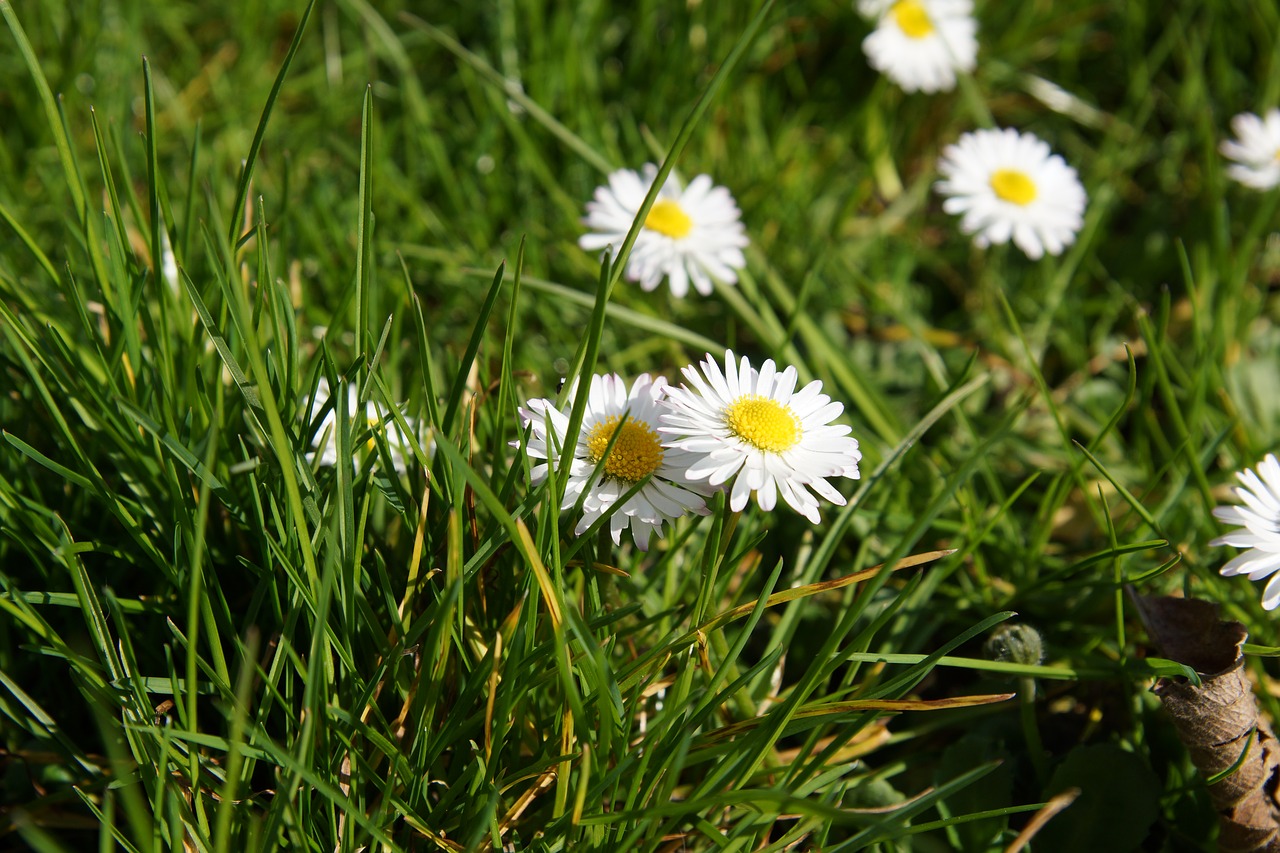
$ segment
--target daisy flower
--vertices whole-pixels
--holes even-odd
[[[1217,506],[1212,513],[1219,521],[1240,527],[1211,541],[1210,546],[1225,545],[1249,549],[1230,560],[1219,571],[1224,576],[1246,575],[1251,581],[1271,577],[1263,591],[1262,602],[1264,609],[1271,610],[1280,605],[1280,571],[1280,464],[1274,454],[1268,454],[1258,466],[1256,472],[1250,468],[1236,474],[1243,485],[1233,489],[1244,505]]]
[[[651,532],[662,536],[662,524],[688,513],[709,514],[699,488],[684,477],[688,454],[662,446],[656,431],[661,402],[668,390],[666,380],[641,374],[629,389],[617,374],[592,376],[584,417],[570,464],[562,509],[572,509],[583,497],[583,515],[574,532],[580,536],[600,517],[611,510],[610,531],[614,544],[620,544],[622,531],[629,527],[637,547],[647,550]],[[550,461],[558,455],[567,435],[572,396],[562,412],[551,399],[533,399],[518,411],[524,424],[531,429],[527,447],[529,457],[546,461],[535,464],[531,473],[535,486],[547,477]],[[643,481],[642,488],[615,508],[629,490]]]
[[[702,375],[693,364],[682,370],[693,389],[684,386],[669,390],[667,411],[662,416],[658,430],[669,438],[665,446],[693,453],[697,457],[686,473],[688,477],[716,487],[731,480],[730,508],[740,512],[754,491],[759,507],[772,511],[779,495],[793,509],[816,524],[820,519],[816,494],[840,506],[847,501],[826,479],[835,476],[858,478],[859,443],[848,435],[850,427],[830,424],[844,409],[821,391],[821,382],[815,380],[796,392],[797,372],[794,366],[778,372],[773,360],[766,360],[757,372],[744,356],[739,363],[730,349],[725,355],[724,371],[709,353],[701,365]]]
[[[684,297],[691,284],[702,295],[712,294],[712,278],[731,285],[737,281],[736,270],[745,267],[744,249],[749,243],[740,220],[740,211],[728,189],[714,185],[708,175],[699,175],[684,189],[674,174],[668,176],[648,214],[627,261],[626,277],[648,291],[655,290],[666,276],[673,296]],[[620,247],[657,175],[657,167],[646,163],[640,173],[626,168],[610,173],[607,186],[598,187],[582,221],[592,231],[579,239],[580,248],[589,251]]]
[[[1241,113],[1232,118],[1231,125],[1237,139],[1224,141],[1220,147],[1220,153],[1236,163],[1227,169],[1228,177],[1253,189],[1264,190],[1280,185],[1280,109],[1270,109],[1263,118],[1251,113]]]
[[[376,454],[377,442],[374,432],[381,431],[385,434],[393,468],[399,473],[405,473],[415,458],[409,439],[401,430],[392,413],[380,403],[370,400],[365,403],[361,415],[358,399],[358,391],[355,385],[347,383],[347,415],[352,418],[352,432],[355,439],[368,432],[366,440],[353,448],[357,455],[353,461],[357,466],[370,454]],[[338,463],[337,448],[337,405],[336,401],[327,411],[312,435],[312,451],[307,454],[308,461],[319,466],[334,466]],[[324,407],[332,395],[326,378],[320,377],[314,399],[310,403],[310,410],[314,412]],[[416,419],[405,417],[406,423],[417,437],[422,437]],[[308,400],[303,400],[303,411],[308,411]]]
[[[938,168],[944,179],[935,184],[935,190],[947,197],[942,207],[949,214],[963,214],[960,229],[967,234],[976,234],[973,241],[980,247],[1009,242],[1010,238],[1029,258],[1038,259],[1046,252],[1057,256],[1073,242],[1083,223],[1086,194],[1075,170],[1033,134],[1006,129],[969,132],[943,151]]]
[[[858,7],[862,14],[878,21],[876,28],[861,44],[870,66],[884,74],[907,92],[922,91],[928,93],[951,90],[956,85],[956,71],[970,72],[975,68],[978,45],[976,39],[977,23],[972,14],[972,0],[859,0]]]

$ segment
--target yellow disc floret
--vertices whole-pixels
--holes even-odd
[[[376,446],[376,437],[373,433],[375,433],[383,428],[381,419],[371,414],[366,416],[366,422],[371,431],[370,437],[366,440],[366,452],[372,452]]]
[[[784,452],[799,442],[802,432],[800,421],[788,407],[770,398],[752,394],[741,396],[724,410],[725,425],[738,437],[762,451],[776,453]]]
[[[645,228],[676,239],[685,237],[692,231],[693,221],[675,200],[660,197],[652,206],[645,220]]]
[[[899,29],[907,36],[914,39],[922,39],[934,32],[934,27],[926,10],[918,0],[901,0],[891,7],[891,12]]]
[[[992,189],[1000,199],[1022,206],[1029,204],[1037,198],[1037,188],[1033,180],[1025,173],[1017,170],[999,169],[992,174],[989,182]]]
[[[619,426],[622,417],[614,415],[599,422],[588,433],[586,441],[588,456],[591,464],[597,464],[604,458],[604,476],[630,484],[635,484],[656,471],[663,462],[664,454],[657,434],[647,423],[631,419]]]

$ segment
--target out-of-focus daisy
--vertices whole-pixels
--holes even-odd
[[[735,512],[743,509],[753,491],[761,509],[772,510],[778,496],[815,524],[820,520],[816,495],[842,506],[846,500],[826,479],[836,476],[858,478],[859,447],[847,426],[830,424],[844,409],[821,391],[821,382],[815,380],[796,392],[797,372],[794,366],[778,372],[773,360],[766,360],[757,372],[744,356],[739,363],[731,350],[725,353],[724,371],[709,353],[701,365],[702,373],[693,364],[682,370],[691,387],[672,388],[658,429],[667,439],[667,446],[694,454],[697,458],[686,472],[689,478],[717,486],[732,480],[729,505]]]
[[[673,296],[684,297],[691,283],[701,295],[712,293],[712,279],[731,284],[737,281],[736,270],[746,266],[743,250],[749,243],[740,219],[740,211],[728,189],[714,185],[708,175],[699,175],[683,189],[674,174],[669,175],[650,209],[627,262],[626,276],[647,291],[655,290],[666,276]],[[582,223],[592,230],[578,240],[583,250],[619,249],[656,177],[658,167],[646,163],[640,173],[626,168],[610,173],[607,186],[600,186],[586,207],[587,214]]]
[[[353,448],[356,454],[353,463],[359,466],[369,454],[376,454],[378,442],[374,433],[381,431],[385,436],[393,467],[398,473],[405,473],[415,458],[409,439],[400,428],[392,412],[379,403],[369,399],[361,408],[358,401],[358,391],[355,385],[347,384],[347,414],[351,418],[353,440],[359,442]],[[313,451],[307,454],[308,461],[321,466],[333,466],[338,464],[337,447],[338,412],[336,399],[312,434]],[[330,400],[331,392],[327,378],[320,377],[314,398],[309,404],[304,400],[303,411],[317,412]],[[405,417],[406,423],[418,439],[421,448],[421,431],[416,419]]]
[[[1230,122],[1237,139],[1224,141],[1220,147],[1221,154],[1236,163],[1226,170],[1229,177],[1253,189],[1264,190],[1280,185],[1280,109],[1270,109],[1263,118],[1249,112],[1238,114]]]
[[[668,390],[666,380],[643,374],[629,388],[616,373],[592,377],[582,425],[572,454],[562,508],[573,508],[583,495],[583,515],[574,532],[580,536],[602,515],[613,508],[609,529],[615,544],[620,544],[622,531],[629,526],[636,545],[646,551],[651,533],[662,535],[662,523],[689,513],[708,514],[700,489],[683,475],[689,460],[684,452],[663,447],[656,430],[661,402]],[[536,460],[556,459],[567,436],[572,397],[562,412],[551,399],[537,398],[518,410],[523,421],[531,430],[526,453]],[[542,461],[531,467],[533,483],[541,483],[548,475],[549,461]],[[641,489],[614,509],[630,489],[643,481]]]
[[[1210,541],[1210,546],[1223,545],[1249,549],[1230,560],[1219,571],[1224,576],[1246,575],[1251,581],[1271,577],[1263,591],[1262,606],[1268,610],[1275,609],[1280,603],[1280,546],[1280,464],[1274,454],[1268,454],[1258,465],[1256,471],[1249,469],[1236,473],[1242,484],[1233,490],[1244,504],[1217,507],[1212,511],[1216,519],[1240,528]]]
[[[909,92],[922,91],[928,93],[950,90],[956,85],[956,71],[970,72],[975,68],[978,45],[976,39],[977,23],[972,14],[972,0],[859,0],[858,7],[862,14],[879,22],[874,31],[864,39],[862,46],[869,64]]]
[[[949,214],[962,214],[961,229],[967,234],[975,234],[974,241],[980,247],[1007,242],[1011,239],[1029,258],[1038,259],[1046,252],[1056,256],[1072,243],[1083,224],[1086,194],[1075,170],[1033,134],[1006,129],[969,132],[944,150],[937,169],[945,179],[935,184],[935,190],[947,197],[942,207]]]

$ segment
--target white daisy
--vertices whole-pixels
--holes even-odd
[[[937,169],[945,179],[935,184],[935,190],[947,197],[942,207],[949,214],[963,214],[960,229],[967,234],[976,234],[973,241],[980,247],[1008,242],[1010,238],[1029,258],[1038,259],[1046,252],[1056,256],[1072,243],[1083,224],[1086,194],[1075,170],[1033,134],[1006,129],[969,132],[944,150]]]
[[[1224,576],[1246,575],[1251,581],[1271,577],[1263,591],[1262,606],[1268,610],[1275,609],[1280,603],[1280,546],[1280,464],[1274,454],[1268,454],[1258,466],[1256,471],[1248,469],[1236,474],[1243,485],[1233,489],[1244,505],[1221,506],[1214,509],[1213,514],[1218,520],[1241,527],[1209,542],[1210,546],[1225,545],[1250,549],[1230,560],[1219,571]]]
[[[626,277],[648,291],[654,290],[666,276],[673,296],[682,297],[688,292],[690,281],[701,295],[712,293],[712,278],[728,284],[737,283],[736,270],[746,266],[742,249],[749,245],[735,200],[726,188],[715,186],[707,175],[698,175],[684,190],[674,174],[669,175],[649,211],[626,264]],[[624,168],[609,174],[607,186],[598,187],[582,222],[593,231],[579,238],[580,247],[590,252],[611,246],[619,250],[657,174],[657,166],[645,164],[641,173]]]
[[[377,454],[377,442],[374,432],[381,431],[385,434],[393,466],[398,473],[405,473],[415,458],[409,439],[401,430],[392,413],[380,403],[370,400],[365,403],[362,416],[359,411],[358,390],[355,385],[347,383],[347,412],[352,421],[353,440],[364,442],[353,447],[357,455],[353,461],[357,466],[371,453]],[[311,446],[315,449],[307,455],[308,461],[321,466],[333,466],[338,463],[337,448],[337,405],[335,400],[313,432]],[[302,411],[316,413],[330,400],[330,387],[326,378],[320,377],[315,396],[309,407],[307,400],[303,401]],[[406,423],[421,441],[421,432],[416,419],[405,417]]]
[[[870,66],[887,76],[907,92],[922,91],[928,93],[951,90],[956,85],[956,71],[970,72],[975,68],[978,45],[976,38],[977,23],[972,14],[972,0],[859,0],[858,6],[862,14],[878,21],[876,28],[861,44]]]
[[[1232,119],[1231,124],[1237,140],[1223,141],[1219,152],[1236,163],[1227,169],[1229,177],[1253,189],[1264,190],[1280,185],[1280,109],[1270,109],[1263,118],[1251,113],[1240,113]]]
[[[840,506],[846,500],[826,479],[835,476],[858,478],[859,443],[848,435],[849,427],[829,423],[843,412],[843,406],[821,393],[821,381],[813,381],[797,392],[795,366],[778,372],[773,360],[766,360],[757,372],[744,356],[738,364],[731,349],[725,353],[724,372],[709,353],[701,366],[705,379],[692,364],[682,371],[692,387],[672,388],[658,430],[669,438],[665,446],[690,452],[699,458],[687,470],[688,477],[716,487],[733,479],[729,505],[735,512],[743,509],[753,490],[760,508],[772,511],[779,493],[787,504],[814,523],[819,522],[818,501],[810,491]]]
[[[615,544],[620,544],[622,531],[629,526],[637,547],[647,550],[651,532],[660,535],[663,522],[689,513],[709,514],[700,487],[688,481],[684,474],[689,454],[663,447],[656,431],[661,402],[668,390],[666,380],[642,374],[629,389],[616,373],[592,377],[582,426],[571,458],[562,509],[574,508],[583,494],[583,515],[574,532],[580,536],[603,514],[613,509],[609,529]],[[562,412],[552,400],[542,398],[530,400],[527,407],[518,409],[523,422],[531,431],[526,450],[533,459],[550,460],[557,455],[566,438],[573,395]],[[531,476],[535,485],[547,478],[549,461],[534,464]],[[642,488],[618,507],[614,508],[628,491],[648,477]]]

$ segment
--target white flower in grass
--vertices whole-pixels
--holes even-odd
[[[1224,141],[1219,152],[1236,163],[1227,169],[1228,176],[1246,186],[1259,190],[1266,190],[1280,185],[1280,109],[1270,109],[1263,118],[1249,112],[1238,114],[1230,122],[1237,139]]]
[[[1219,520],[1240,528],[1210,541],[1210,546],[1223,545],[1250,549],[1230,560],[1219,571],[1224,576],[1246,575],[1251,581],[1271,577],[1263,591],[1262,606],[1268,610],[1275,609],[1280,603],[1280,546],[1280,464],[1274,454],[1268,454],[1258,466],[1256,472],[1250,468],[1236,474],[1243,485],[1235,488],[1236,495],[1243,501],[1243,505],[1220,506],[1214,509],[1213,514]]]
[[[970,72],[975,68],[978,45],[976,39],[977,23],[972,14],[972,0],[860,0],[858,7],[861,14],[878,21],[876,28],[861,44],[870,66],[887,76],[907,92],[922,91],[928,93],[951,90],[956,85],[956,71]]]
[[[628,259],[625,276],[647,291],[655,290],[666,276],[673,296],[685,297],[691,283],[702,296],[712,294],[712,279],[731,284],[737,281],[736,270],[746,266],[743,250],[749,243],[740,219],[740,211],[728,189],[714,185],[708,175],[699,175],[684,189],[673,173],[667,178],[649,212]],[[591,252],[612,246],[616,253],[631,227],[659,170],[652,164],[645,164],[641,173],[625,168],[609,174],[607,186],[598,187],[582,224],[593,230],[579,239],[580,247]]]
[[[365,436],[364,440],[353,448],[356,454],[352,462],[358,466],[369,454],[377,452],[377,440],[374,433],[380,431],[384,433],[394,469],[400,473],[406,472],[415,459],[410,440],[400,428],[392,412],[380,403],[370,400],[361,408],[358,401],[358,390],[354,384],[347,384],[347,414],[352,420],[353,441]],[[336,399],[325,414],[312,436],[313,451],[307,454],[308,461],[321,466],[334,466],[338,464],[337,445],[338,412]],[[313,415],[330,401],[331,391],[327,378],[321,377],[309,409]],[[421,431],[416,419],[405,417],[406,423],[418,439],[421,448]],[[308,412],[308,402],[304,400],[302,410]]]
[[[757,372],[744,356],[739,363],[730,349],[725,355],[724,371],[709,353],[701,365],[702,375],[693,364],[682,371],[692,387],[671,388],[659,428],[670,448],[686,451],[697,456],[686,475],[716,487],[731,480],[730,507],[737,512],[744,508],[753,491],[760,508],[772,511],[779,495],[793,509],[816,524],[820,520],[816,495],[842,506],[847,501],[826,479],[833,477],[858,478],[861,453],[847,426],[830,424],[844,409],[821,391],[821,382],[815,380],[796,392],[797,372],[794,366],[778,372],[773,360],[766,360]]]
[[[1086,194],[1075,170],[1033,134],[1004,129],[969,132],[944,150],[937,169],[945,179],[935,184],[935,190],[947,197],[942,207],[949,214],[962,214],[961,231],[975,235],[974,242],[981,247],[1013,241],[1029,258],[1038,259],[1046,252],[1057,256],[1073,242],[1083,223]]]
[[[662,536],[662,524],[688,513],[708,514],[701,488],[684,478],[688,454],[662,446],[656,430],[661,401],[668,391],[666,380],[641,374],[629,389],[617,373],[592,377],[581,429],[572,454],[562,508],[572,509],[583,495],[583,515],[574,532],[580,536],[606,512],[613,510],[609,525],[613,542],[620,544],[622,531],[630,526],[633,540],[641,550],[647,550],[651,532]],[[562,412],[551,399],[537,398],[518,410],[523,421],[531,430],[526,452],[534,459],[551,460],[558,456],[566,437],[573,396]],[[535,464],[531,470],[533,482],[538,485],[548,476],[549,460]],[[615,508],[627,492],[643,481],[641,489]]]

